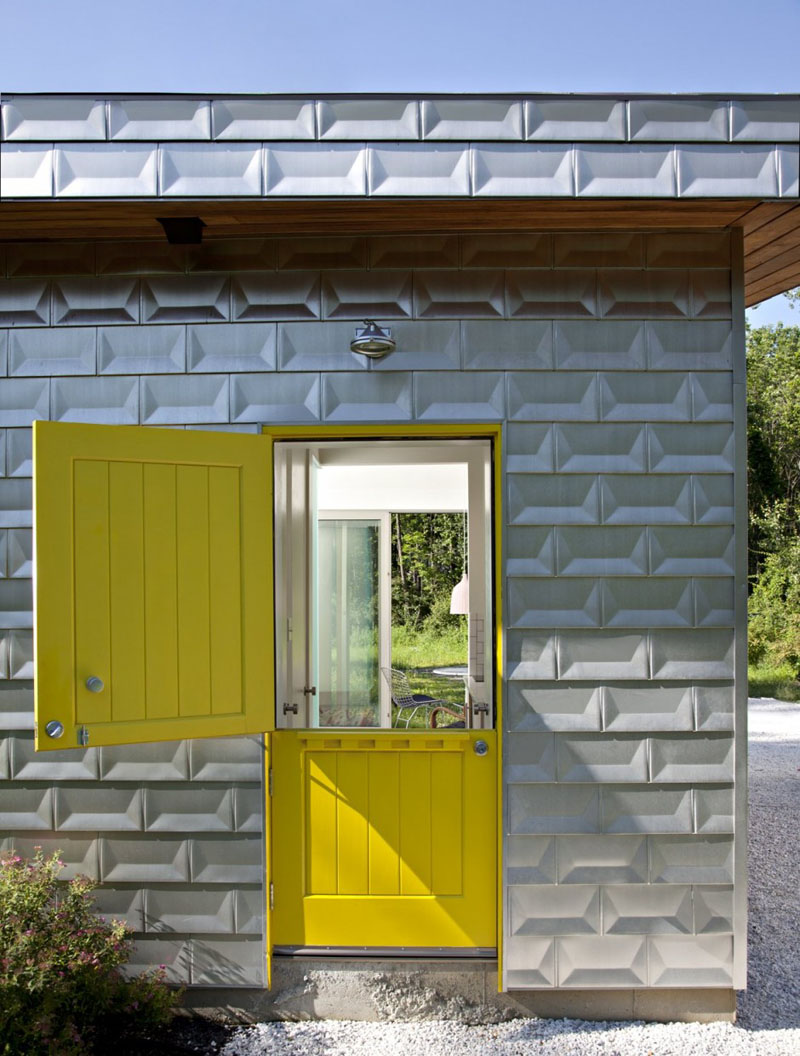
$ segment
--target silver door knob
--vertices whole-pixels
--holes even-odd
[[[48,737],[53,738],[58,738],[62,736],[64,732],[64,726],[59,720],[51,720],[46,723],[45,730]]]
[[[90,676],[86,681],[85,685],[90,692],[99,693],[103,691],[104,687],[104,682],[98,676]]]
[[[476,740],[473,747],[474,753],[479,756],[485,756],[489,751],[489,747],[486,741],[482,740]]]

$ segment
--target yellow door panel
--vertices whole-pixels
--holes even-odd
[[[36,748],[45,749],[261,732],[273,728],[272,487],[267,442],[260,436],[38,422],[34,426],[36,601]],[[64,727],[60,737],[45,732],[48,722]]]
[[[438,736],[419,730],[400,737],[396,731],[376,731],[374,735],[287,731],[273,734],[274,805],[273,810],[274,888],[273,940],[276,946],[459,947],[494,947],[496,943],[496,805],[497,757],[495,731],[451,731]],[[476,754],[475,745],[482,740],[488,747],[486,754]]]

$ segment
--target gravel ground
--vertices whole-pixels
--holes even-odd
[[[738,1024],[679,1024],[595,1023],[573,1020],[515,1020],[498,1025],[471,1027],[451,1022],[394,1023],[316,1022],[262,1024],[235,1030],[221,1046],[218,1040],[204,1051],[222,1056],[418,1056],[528,1056],[535,1053],[539,1056],[800,1056],[800,874],[797,835],[800,830],[800,707],[764,699],[750,702],[750,966],[748,991],[740,995]]]

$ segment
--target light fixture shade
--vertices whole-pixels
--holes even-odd
[[[450,614],[469,614],[469,583],[468,574],[465,572],[460,580],[452,590],[450,606]]]

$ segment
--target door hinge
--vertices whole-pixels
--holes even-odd
[[[268,770],[268,795],[271,796],[273,795],[273,771],[271,767]]]
[[[274,909],[274,885],[271,881],[269,884],[269,909],[272,910]]]
[[[288,641],[292,641],[293,634],[292,619],[288,617],[286,621],[287,627],[286,626],[287,638]]]
[[[284,702],[282,706],[284,715],[291,713],[297,715],[298,713],[298,704],[291,702]]]
[[[304,695],[316,696],[317,692],[316,686],[312,686],[310,687],[304,687],[303,691]]]
[[[77,730],[77,741],[80,746],[86,746],[89,742],[89,733],[88,728],[84,725],[80,725]]]

